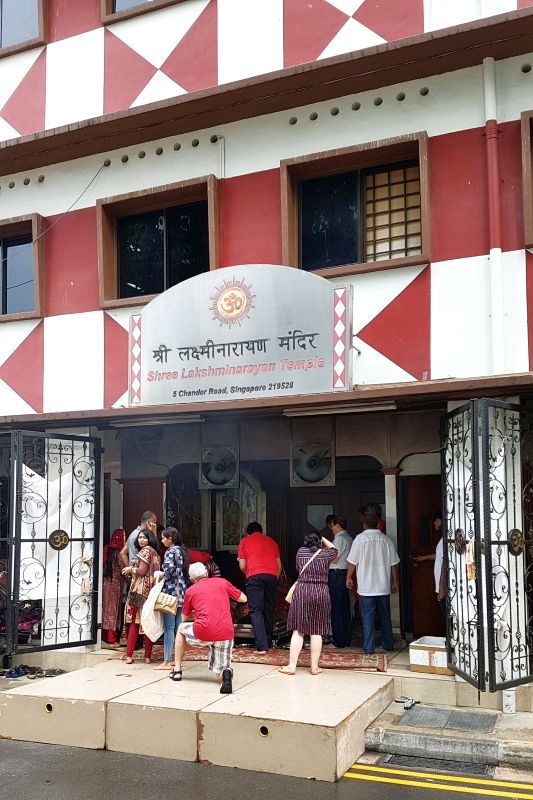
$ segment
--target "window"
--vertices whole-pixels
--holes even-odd
[[[44,19],[44,7],[43,0],[0,0],[0,48],[5,49],[9,48],[9,52],[43,43]]]
[[[522,193],[524,228],[524,243],[526,248],[533,248],[533,137],[532,133],[533,115],[533,111],[522,112],[521,120],[522,160]]]
[[[104,307],[146,303],[153,296],[184,280],[218,266],[218,184],[214,175],[142,193],[138,193],[97,201],[97,221],[101,302]]]
[[[120,218],[117,222],[118,242],[119,298],[157,294],[186,279],[205,271],[209,263],[208,224],[207,201],[199,202]]]
[[[182,2],[186,0],[101,0],[101,12],[102,22],[105,24],[117,21],[117,19],[123,19],[142,14],[157,9],[162,8]]]
[[[38,215],[0,222],[0,319],[21,319],[41,316],[41,283],[39,278],[43,261],[43,219]]]
[[[289,160],[281,164],[283,221],[283,256],[285,264],[331,276],[418,263],[428,260],[429,241],[427,203],[427,138],[424,133],[397,139],[392,144],[366,145]]]

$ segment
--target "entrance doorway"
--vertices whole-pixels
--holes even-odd
[[[357,457],[355,458],[338,458],[336,464],[336,485],[332,487],[310,487],[290,489],[289,496],[290,511],[289,515],[290,525],[287,544],[287,561],[286,566],[291,577],[295,577],[295,558],[297,550],[302,546],[305,535],[313,530],[326,534],[325,519],[328,514],[338,514],[346,518],[348,532],[354,536],[361,531],[359,509],[374,501],[384,507],[384,477],[381,472],[379,462],[369,457]]]
[[[404,532],[402,554],[404,586],[407,602],[404,607],[404,622],[402,628],[416,639],[424,635],[445,636],[445,620],[435,595],[434,568],[434,561],[415,562],[416,557],[434,554],[441,535],[434,530],[432,523],[434,515],[441,510],[441,475],[424,475],[401,478],[400,482],[403,502],[402,528]]]

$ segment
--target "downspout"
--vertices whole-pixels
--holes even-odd
[[[503,300],[502,243],[501,208],[500,182],[497,111],[496,75],[494,58],[488,57],[483,60],[485,128],[488,198],[490,301],[491,359],[491,374],[503,374],[505,370],[504,361],[504,323]]]

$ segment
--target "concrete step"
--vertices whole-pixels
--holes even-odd
[[[393,697],[393,680],[387,675],[328,669],[315,677],[302,667],[294,676],[281,675],[275,666],[241,663],[234,664],[234,691],[232,695],[222,695],[205,662],[185,662],[182,682],[170,682],[167,674],[143,663],[128,665],[119,660],[111,660],[50,679],[35,680],[0,691],[0,737],[20,740],[167,757],[292,776],[334,781],[364,752],[364,729],[388,707]]]
[[[510,766],[533,772],[533,713],[522,712],[511,715],[478,710],[474,712],[483,730],[449,728],[442,725],[406,724],[407,717],[401,704],[393,703],[367,727],[365,734],[365,752],[375,752],[424,758],[436,758],[445,760],[497,766]],[[444,717],[451,714],[460,715],[455,718],[461,727],[461,716],[468,712],[442,707],[420,706],[428,712],[441,710]]]

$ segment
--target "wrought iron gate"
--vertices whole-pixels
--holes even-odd
[[[72,647],[96,642],[97,623],[100,499],[100,443],[95,439],[20,431],[14,431],[9,440],[0,438],[0,573],[3,567],[4,578],[0,580],[0,649],[7,661],[14,653]]]
[[[455,672],[480,690],[496,691],[529,682],[533,679],[533,419],[516,405],[490,400],[475,400],[462,406],[443,418],[442,435],[443,517],[444,552],[447,577],[447,605],[449,665]]]

